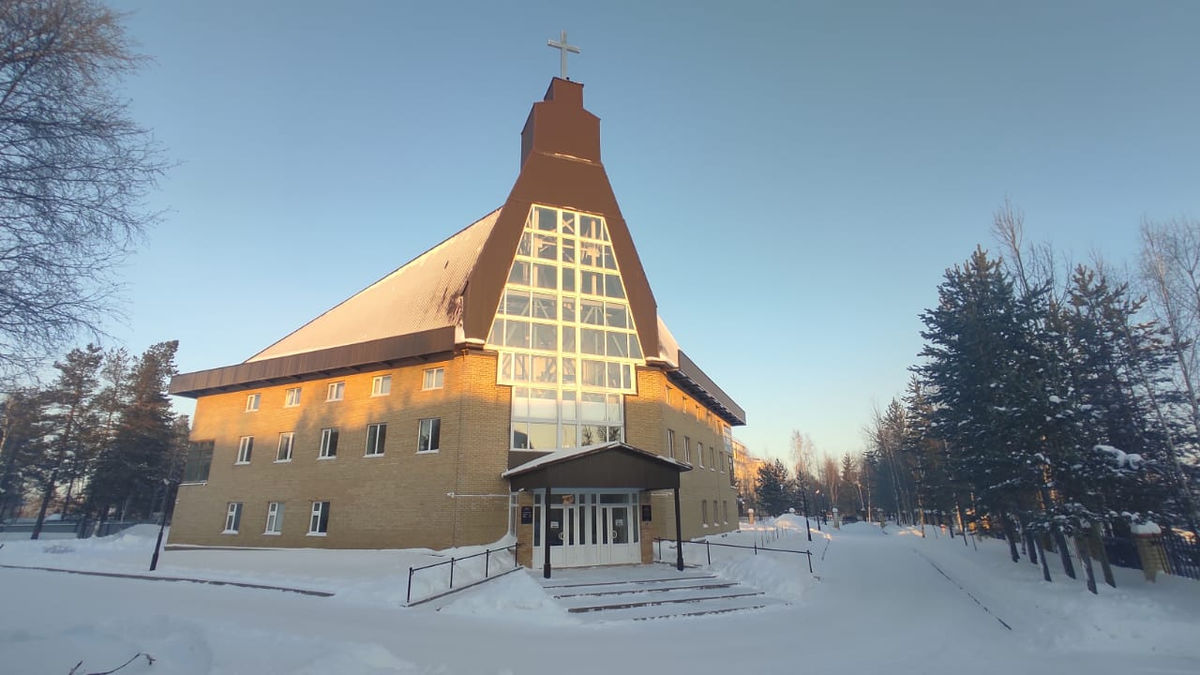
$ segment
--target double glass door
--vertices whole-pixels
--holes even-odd
[[[573,490],[551,494],[547,542],[550,548],[552,566],[579,566],[605,564],[636,563],[641,561],[639,538],[638,493],[625,492],[621,493]],[[543,494],[535,494],[534,521],[534,565],[545,559],[541,532],[543,524],[542,505]]]

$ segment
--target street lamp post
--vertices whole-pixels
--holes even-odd
[[[164,480],[165,485],[164,488],[165,492],[159,531],[157,536],[156,543],[149,570],[154,572],[157,566],[166,523],[167,521],[168,510],[173,510],[174,500],[174,493],[180,482],[176,480]]]
[[[801,487],[802,505],[804,511],[806,524],[806,533],[808,541],[812,541],[808,510],[807,497],[807,488]]]
[[[821,508],[820,503],[821,505],[820,496],[821,492],[818,488],[814,492],[814,500],[816,503],[815,505],[818,510]],[[816,516],[818,528],[818,532],[822,530],[821,525],[822,515],[820,510]]]

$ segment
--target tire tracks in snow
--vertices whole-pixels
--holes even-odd
[[[936,571],[953,584],[974,601],[977,605],[994,618],[1003,626],[1010,631],[1014,631],[1011,625],[1010,625],[992,611],[973,594],[957,581],[951,577],[944,571],[931,559],[923,553],[913,547],[913,552],[922,558],[932,566]]]

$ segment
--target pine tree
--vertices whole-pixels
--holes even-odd
[[[142,355],[132,371],[128,405],[124,409],[114,430],[112,441],[100,454],[89,487],[89,504],[103,516],[113,506],[118,507],[121,516],[137,515],[148,516],[157,506],[164,489],[164,481],[174,478],[172,473],[183,468],[176,455],[180,452],[179,431],[166,394],[167,384],[175,371],[174,356],[179,342],[171,341],[153,345]]]
[[[34,476],[34,468],[44,455],[44,432],[42,396],[40,391],[33,389],[12,391],[0,405],[0,521],[19,508],[26,490]]]
[[[759,504],[768,513],[772,515],[779,515],[786,512],[792,501],[790,494],[788,473],[786,468],[780,460],[776,459],[773,463],[765,464],[758,469],[757,481],[757,491]]]
[[[44,417],[48,434],[45,445],[46,451],[37,466],[41,503],[31,537],[38,540],[49,505],[63,479],[78,474],[89,453],[88,443],[94,430],[95,420],[92,405],[97,385],[97,374],[102,358],[102,350],[93,344],[83,349],[72,349],[63,360],[54,364],[59,373],[55,382],[45,393],[46,410]]]

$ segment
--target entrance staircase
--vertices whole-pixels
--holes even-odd
[[[762,591],[715,575],[704,570],[689,568],[681,572],[669,565],[641,565],[554,569],[552,579],[544,579],[538,570],[529,571],[550,596],[576,617],[589,622],[599,622],[711,615],[750,611],[787,603],[767,595]]]

